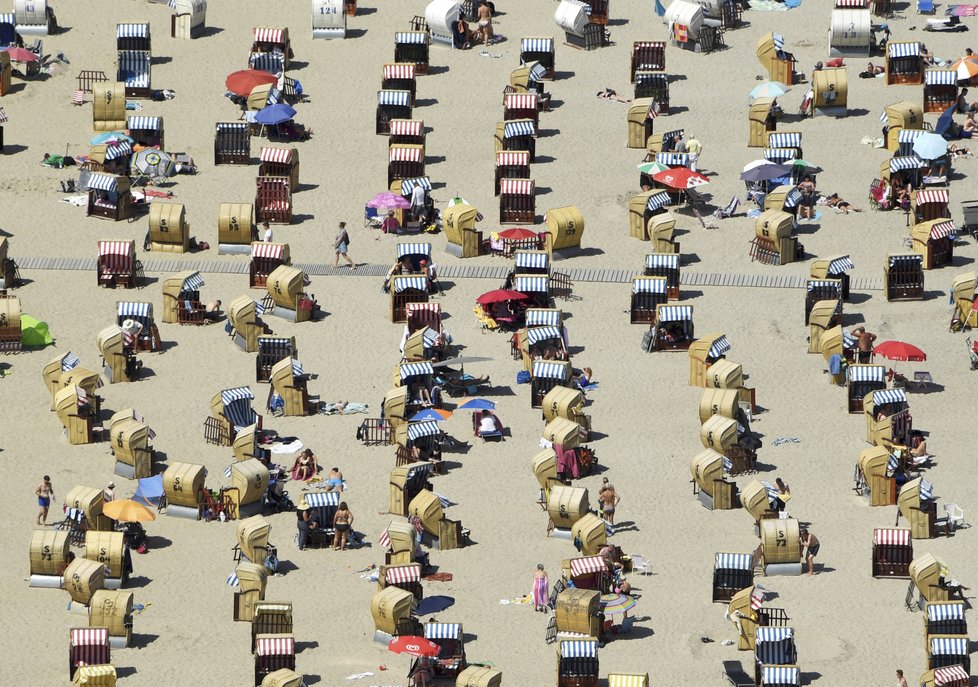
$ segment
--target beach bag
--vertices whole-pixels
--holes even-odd
[[[279,559],[275,553],[270,553],[265,559],[263,563],[265,568],[274,573],[278,571],[279,565]]]
[[[299,302],[299,309],[307,311],[313,311],[313,300],[306,298],[302,298]]]
[[[531,382],[531,374],[527,371],[523,370],[518,372],[516,378],[517,384],[526,384]]]

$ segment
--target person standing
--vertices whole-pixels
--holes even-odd
[[[339,505],[333,519],[334,533],[333,550],[345,550],[348,538],[351,531],[354,518],[352,513],[348,508],[347,504],[344,500]]]
[[[776,479],[775,485],[778,493],[776,495],[774,507],[778,511],[784,511],[787,502],[791,497],[791,492],[789,484],[788,486],[780,477]]]
[[[600,492],[598,499],[602,507],[602,518],[612,525],[614,525],[616,507],[620,501],[620,497],[617,493],[613,485],[609,483],[604,483]]]
[[[272,230],[268,221],[264,221],[262,224],[263,234],[262,240],[265,242],[273,242],[273,234]]]
[[[698,160],[702,151],[702,145],[700,141],[691,135],[686,142],[686,150],[689,157],[689,169],[694,172],[698,171],[697,166]]]
[[[904,677],[903,671],[899,669],[896,671],[897,683],[897,687],[908,687],[908,684]]]
[[[493,34],[492,27],[492,11],[485,0],[481,0],[477,13],[478,23],[478,31],[484,45],[488,45]]]
[[[820,545],[819,539],[809,531],[806,530],[801,533],[800,542],[804,548],[804,558],[807,563],[808,572],[806,573],[810,576],[814,575],[814,560],[819,551]]]
[[[37,525],[47,525],[47,517],[51,501],[54,496],[53,486],[48,475],[44,475],[42,481],[35,490],[35,494],[37,498],[39,510],[37,520]]]
[[[297,519],[298,539],[297,543],[300,550],[304,550],[307,545],[310,533],[320,527],[320,523],[318,513],[312,510],[308,504],[303,499],[296,509]]]
[[[541,612],[546,613],[549,606],[549,580],[544,565],[541,563],[535,567],[532,590],[532,598],[534,606],[536,612]]]
[[[858,352],[857,362],[861,364],[867,364],[871,362],[873,351],[873,344],[877,338],[876,335],[866,330],[864,326],[859,326],[851,331],[852,336],[857,339],[857,354]]]
[[[340,222],[334,244],[335,250],[335,254],[334,267],[337,267],[341,255],[349,264],[351,268],[356,266],[347,253],[350,240],[349,235],[347,231],[345,222]]]

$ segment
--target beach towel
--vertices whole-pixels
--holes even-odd
[[[751,2],[751,11],[786,11],[789,9],[785,4],[777,2],[774,0],[755,0]]]
[[[279,454],[294,453],[302,450],[303,446],[302,442],[300,440],[296,440],[287,444],[275,443],[270,446],[269,450],[273,453]]]
[[[65,202],[77,207],[87,207],[88,195],[77,195],[63,198],[61,202]]]
[[[328,415],[346,415],[367,412],[368,406],[367,404],[348,402],[344,405],[340,402],[336,403],[323,403],[321,406],[321,413]]]
[[[532,594],[533,604],[536,606],[545,606],[549,605],[549,581],[546,575],[538,578],[534,578],[532,590]]]
[[[945,14],[949,16],[956,16],[960,17],[969,16],[976,16],[978,13],[978,5],[960,4],[962,5],[949,5],[945,10]]]

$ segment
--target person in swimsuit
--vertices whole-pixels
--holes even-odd
[[[345,550],[349,533],[352,527],[354,518],[352,513],[348,508],[346,501],[340,503],[333,519],[334,531],[333,550],[341,549]]]
[[[492,12],[485,0],[481,0],[477,13],[478,23],[478,32],[484,45],[488,45],[489,41],[493,34],[492,27]]]
[[[332,491],[343,492],[343,475],[336,466],[330,470],[326,483],[327,491]]]
[[[620,501],[620,497],[617,493],[613,485],[609,484],[605,484],[599,494],[598,500],[602,507],[602,515],[605,520],[613,525],[617,505]]]
[[[837,193],[832,193],[826,200],[826,205],[836,208],[837,214],[848,214],[851,212],[862,212],[862,209],[854,207],[847,201],[840,197]]]
[[[820,543],[816,536],[808,531],[804,531],[800,538],[800,542],[805,549],[805,559],[807,563],[809,577],[814,575],[814,560],[818,553],[820,547]]]
[[[292,478],[296,480],[308,481],[315,477],[318,471],[316,458],[310,449],[304,449],[297,458],[291,471]]]
[[[47,525],[47,517],[51,501],[54,496],[53,486],[48,475],[44,475],[42,481],[35,490],[39,509],[37,520],[37,525]]]
[[[908,684],[904,677],[903,670],[896,670],[897,683],[897,687],[908,687]]]

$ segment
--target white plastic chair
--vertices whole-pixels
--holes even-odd
[[[946,511],[949,526],[952,531],[968,527],[967,522],[966,524],[963,511],[957,504],[951,503],[947,503],[944,507],[945,513]]]
[[[634,574],[652,575],[651,564],[644,556],[636,554],[631,554],[633,570]]]

